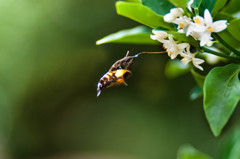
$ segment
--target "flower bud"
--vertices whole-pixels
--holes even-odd
[[[183,12],[184,14],[184,10],[181,8],[174,8],[170,10],[170,15],[171,13],[174,17],[178,17],[182,16]]]
[[[211,45],[212,47],[213,42],[214,41],[209,40],[206,45],[210,47]]]
[[[155,30],[151,31],[154,32],[152,33],[162,38],[166,38],[168,36],[167,32],[159,30]]]
[[[169,23],[174,21],[176,19],[175,15],[174,17],[171,13],[169,13],[164,16],[164,20],[165,22],[169,22]]]
[[[207,54],[206,58],[206,62],[211,65],[215,65],[216,64],[220,61],[220,57],[215,55],[209,54]]]

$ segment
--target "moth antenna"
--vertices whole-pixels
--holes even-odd
[[[127,57],[129,53],[129,51],[128,49],[126,56]]]
[[[136,57],[137,57],[141,54],[148,53],[152,54],[161,53],[166,53],[166,51],[161,51],[163,52],[141,52],[133,56]]]
[[[133,47],[131,51],[128,50],[126,56],[126,58],[129,54],[130,53],[135,49]]]

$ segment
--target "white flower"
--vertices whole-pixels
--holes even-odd
[[[196,32],[202,33],[202,36],[200,40],[200,46],[204,46],[209,40],[210,42],[211,37],[211,33],[214,32],[220,32],[227,28],[227,23],[226,25],[227,21],[225,20],[220,20],[213,22],[210,12],[206,9],[204,12],[204,16],[205,26],[203,25],[194,25],[193,31],[194,30]]]
[[[152,31],[154,35],[151,35],[151,39],[156,40],[157,40],[162,43],[163,43],[164,37],[165,39],[168,35],[167,32],[159,30],[154,30]]]
[[[204,25],[205,23],[203,17],[199,16],[195,16],[194,18],[193,16],[193,22],[194,20],[195,24]]]
[[[181,16],[183,17],[180,17],[173,21],[173,23],[177,24],[178,25],[178,29],[184,29],[182,30],[186,33],[191,22],[191,18],[190,18],[186,16]]]
[[[205,23],[203,18],[199,16],[195,16],[194,18],[193,16],[193,21],[196,23],[190,22],[190,23],[186,31],[185,30],[186,36],[192,35],[195,40],[200,40],[201,34],[199,33],[197,33],[193,31],[195,26],[198,25],[204,25]]]
[[[171,59],[173,59],[177,57],[177,55],[182,54],[180,53],[184,52],[185,48],[186,48],[190,45],[187,43],[185,43],[177,44],[172,37],[172,36],[170,33],[168,36],[169,40],[165,40],[163,46],[166,50]]]
[[[165,15],[164,16],[164,21],[169,23],[174,21],[175,20],[177,19],[175,18],[182,16],[182,15],[184,12],[185,11],[181,8],[174,8],[169,11],[171,12]]]
[[[184,58],[180,61],[182,61],[186,64],[185,65],[191,61],[192,61],[193,65],[197,68],[203,71],[203,68],[199,65],[201,64],[205,61],[204,60],[197,58],[195,58],[195,54],[191,53],[190,51],[190,47],[187,47],[187,52],[181,53],[181,56]]]

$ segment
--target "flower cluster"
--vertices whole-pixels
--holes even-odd
[[[197,58],[195,58],[195,55],[197,55],[190,52],[190,47],[189,43],[178,43],[174,40],[172,35],[170,34],[168,34],[164,31],[157,30],[153,30],[154,35],[151,35],[151,37],[153,40],[157,40],[162,43],[163,43],[163,47],[165,48],[168,55],[171,59],[174,59],[179,55],[184,58],[181,60],[186,64],[191,61],[192,61],[193,65],[199,69],[202,70],[204,69],[199,65],[201,64],[205,61],[204,60]],[[168,36],[168,40],[166,39]]]
[[[184,10],[181,8],[172,8],[169,13],[164,16],[164,21],[169,23],[173,23],[177,25],[178,32],[185,33],[187,37],[188,35],[192,36],[195,40],[199,40],[200,42],[200,46],[205,46],[203,45],[211,46],[213,43],[211,35],[213,33],[220,32],[227,28],[227,21],[225,20],[220,20],[213,22],[212,16],[207,8],[204,12],[204,18],[198,15],[192,18],[185,15],[184,14]],[[150,35],[153,40],[157,40],[162,43],[163,43],[163,46],[168,54],[168,56],[172,59],[176,58],[178,55],[183,56],[182,61],[186,64],[191,61],[192,61],[193,65],[199,69],[202,70],[204,69],[199,65],[205,61],[203,60],[198,58],[194,58],[197,53],[191,53],[190,51],[190,47],[189,43],[179,43],[174,40],[172,35],[171,34],[167,34],[167,32],[158,30],[153,30],[154,35]],[[165,39],[168,38],[168,40]]]
[[[171,22],[178,25],[178,31],[181,32],[186,33],[186,37],[187,36],[191,35],[195,40],[199,40],[200,42],[200,46],[203,46],[207,44],[208,46],[212,44],[212,39],[213,39],[210,34],[220,32],[226,29],[227,27],[227,21],[225,20],[220,20],[213,22],[212,16],[207,8],[204,12],[204,18],[198,15],[192,18],[188,17],[185,15],[183,15],[184,11],[180,8],[172,8],[169,13],[164,16],[164,21],[169,22]]]

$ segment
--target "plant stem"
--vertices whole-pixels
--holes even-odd
[[[213,37],[216,39],[227,48],[237,55],[240,56],[240,52],[231,46],[227,43],[217,34],[213,34]]]
[[[217,52],[209,49],[205,47],[202,47],[202,48],[205,52],[210,53],[214,55],[226,58],[237,62],[240,62],[240,58],[238,57],[233,57],[226,54]]]

